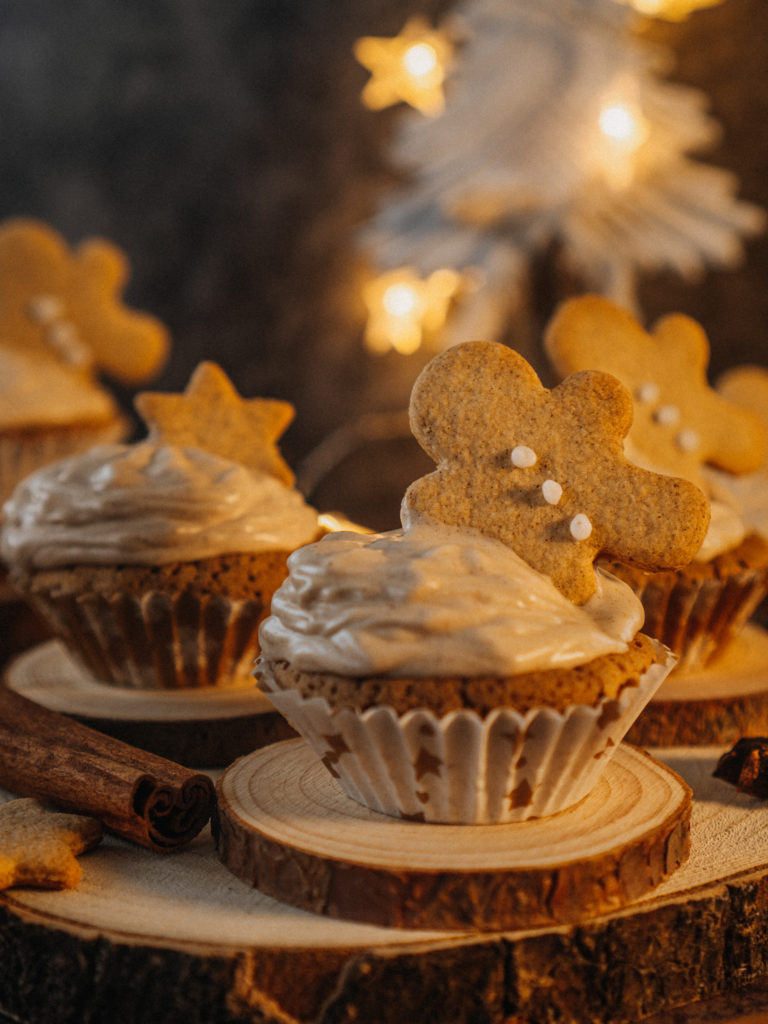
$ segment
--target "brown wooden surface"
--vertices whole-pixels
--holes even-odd
[[[755,623],[750,623],[717,662],[700,671],[690,672],[672,671],[628,733],[627,740],[646,746],[732,744],[741,737],[768,734],[768,633]]]
[[[656,1013],[659,1024],[675,1024],[676,1007],[768,983],[768,805],[744,796],[710,775],[721,749],[674,748],[658,752],[667,764],[686,778],[694,790],[690,859],[653,893],[623,910],[567,926],[492,933],[401,930],[339,921],[287,907],[239,882],[217,859],[211,837],[205,832],[173,858],[159,858],[111,837],[81,859],[84,881],[70,894],[10,890],[0,900],[0,1010],[27,1021],[66,1024],[100,1021],[145,1022],[150,1008],[156,1020],[196,1024],[401,1024],[405,1020],[455,1024],[630,1024]]]
[[[5,682],[8,687],[47,708],[63,714],[117,739],[188,767],[203,768],[222,768],[241,756],[263,745],[293,736],[294,732],[255,685],[244,688],[202,688],[192,691],[140,690],[99,683],[70,657],[60,640],[48,640],[17,656],[6,669]]]
[[[594,790],[577,805],[557,815],[512,825],[426,825],[383,816],[349,798],[302,739],[266,748],[240,760],[226,770],[218,786],[214,832],[221,861],[248,884],[292,906],[337,918],[395,927],[495,931],[568,923],[620,908],[644,896],[679,867],[689,853],[690,790],[679,777],[635,748],[620,746]]]

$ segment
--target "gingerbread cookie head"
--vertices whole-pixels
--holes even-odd
[[[84,371],[101,370],[116,379],[130,384],[148,379],[160,370],[168,353],[168,336],[165,328],[155,317],[126,308],[121,297],[129,273],[126,258],[117,247],[102,239],[88,239],[72,250],[54,230],[38,221],[20,218],[8,221],[0,226],[0,344],[37,352]]]
[[[585,369],[598,369],[612,374],[622,382],[634,399],[634,419],[628,438],[639,462],[702,484],[702,466],[708,464],[736,473],[750,472],[759,465],[766,447],[766,431],[755,416],[709,387],[706,376],[710,344],[699,323],[681,313],[665,316],[648,334],[629,312],[599,296],[586,295],[565,302],[555,314],[546,331],[545,348],[554,369],[562,378]]]
[[[727,371],[716,381],[716,390],[723,398],[748,411],[762,422],[764,429],[768,434],[768,368],[755,365],[740,365]],[[760,467],[764,472],[768,471],[768,447]]]
[[[0,805],[0,890],[15,886],[29,886],[54,889],[71,888],[79,882],[82,872],[76,856],[92,848],[101,841],[103,830],[101,822],[91,817],[48,810],[34,798],[18,798]]]
[[[243,464],[277,478],[290,487],[294,481],[294,475],[280,455],[276,442],[293,419],[294,408],[285,401],[260,398],[245,399],[240,396],[222,369],[214,362],[203,362],[195,369],[183,394],[143,392],[134,397],[135,407],[149,428],[150,437],[173,445],[199,448]]]
[[[709,519],[709,504],[703,493],[689,481],[647,471],[627,461],[622,444],[631,422],[632,404],[629,394],[613,376],[593,370],[575,374],[551,391],[543,387],[531,366],[516,352],[498,343],[471,342],[449,349],[426,365],[413,388],[410,410],[412,430],[418,441],[437,464],[437,471],[412,483],[402,503],[405,523],[425,518],[473,530],[500,539],[537,570],[551,577],[555,585],[575,603],[584,603],[598,588],[592,562],[600,554],[611,554],[650,570],[679,567],[693,559],[704,537]]]

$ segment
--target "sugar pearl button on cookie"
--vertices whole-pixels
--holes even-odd
[[[513,465],[519,468],[525,468],[533,466],[537,460],[537,455],[530,447],[523,445],[518,445],[511,451],[511,461]]]
[[[588,517],[584,513],[579,513],[572,518],[570,525],[570,532],[574,539],[580,541],[586,540],[592,534],[592,525]]]
[[[562,486],[553,479],[546,479],[542,485],[542,493],[546,502],[552,505],[557,505],[562,497]]]

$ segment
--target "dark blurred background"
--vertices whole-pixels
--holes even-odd
[[[395,35],[414,11],[436,17],[453,6],[446,0],[192,0],[0,0],[0,218],[19,214],[43,218],[73,243],[89,235],[103,235],[124,248],[134,268],[126,299],[164,319],[173,336],[173,356],[153,387],[179,391],[200,358],[217,359],[243,394],[287,398],[298,413],[281,446],[287,458],[312,485],[311,498],[325,508],[340,508],[375,527],[395,526],[401,491],[428,463],[404,433],[401,415],[422,357],[368,356],[361,343],[363,316],[356,285],[360,271],[351,239],[393,177],[386,153],[399,110],[370,113],[358,99],[367,74],[351,56],[359,35]],[[768,208],[768,3],[764,0],[728,0],[681,23],[653,22],[649,33],[674,49],[677,62],[671,77],[702,87],[725,131],[720,145],[703,156],[706,162],[730,168],[742,180],[738,195]],[[746,263],[736,271],[715,271],[694,286],[668,276],[643,281],[640,301],[649,318],[676,309],[699,318],[712,338],[712,376],[734,362],[768,362],[768,238],[748,242]],[[315,452],[322,439],[364,415],[390,412],[394,416],[367,422],[373,439],[318,476]],[[536,266],[525,329],[533,339],[558,298],[576,286],[555,272],[547,254]],[[117,391],[126,407],[132,395]]]

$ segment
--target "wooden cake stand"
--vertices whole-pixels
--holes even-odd
[[[701,671],[681,673],[674,672],[667,678],[628,733],[627,740],[645,746],[732,744],[741,737],[768,735],[768,632],[750,622],[717,662]]]
[[[240,756],[266,744],[296,735],[256,686],[250,687],[171,690],[138,690],[101,683],[94,679],[70,657],[61,641],[51,640],[29,650],[12,661],[5,673],[5,685],[46,708],[68,715],[106,734],[186,766],[200,768],[224,767]]]
[[[482,880],[524,870],[548,876],[532,913],[559,911],[560,870],[581,843],[588,861],[611,828],[598,806],[580,805],[584,828],[559,837],[570,811],[546,823],[499,826],[498,843],[488,834],[497,826],[423,826],[347,809],[344,797],[330,791],[297,741],[282,743],[237,763],[222,777],[223,820],[245,817],[246,837],[276,828],[285,852],[282,883],[324,912],[310,912],[275,899],[236,877],[220,860],[209,831],[176,854],[161,856],[112,837],[80,858],[84,877],[76,889],[58,892],[12,889],[0,895],[0,1010],[19,1020],[63,1024],[159,1020],[194,1024],[387,1024],[409,1020],[444,1022],[622,1024],[762,979],[768,963],[768,807],[711,776],[722,748],[679,748],[658,752],[667,768],[636,750],[622,746],[602,789],[606,800],[618,801],[621,827],[615,841],[628,850],[603,877],[605,893],[637,872],[646,895],[606,912],[598,886],[582,918],[559,924],[527,924],[519,906],[513,927],[488,931],[459,927],[479,913],[470,905],[493,896]],[[323,838],[314,856],[332,860],[337,895],[349,879],[355,906],[392,903],[369,864],[388,860],[395,876],[446,878],[449,928],[390,927],[330,917],[328,900],[316,894],[325,883],[322,871],[313,874],[289,845],[305,849],[313,833]],[[693,789],[689,858],[652,891],[647,889],[649,863],[659,856],[659,821],[677,817],[680,826],[669,831],[671,845],[680,842],[689,792],[677,774]],[[411,885],[408,899],[432,909],[441,899]],[[469,874],[463,909],[456,875]],[[490,927],[503,910],[491,908],[480,923]],[[543,826],[541,849],[524,839]],[[254,801],[267,812],[255,828]],[[277,810],[284,798],[294,802],[289,814]],[[403,836],[423,828],[423,841]],[[356,875],[354,866],[362,857],[366,866]],[[369,842],[360,834],[361,813]],[[228,843],[221,855],[234,856]]]

